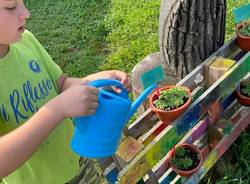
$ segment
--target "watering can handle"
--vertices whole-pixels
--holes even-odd
[[[120,88],[122,90],[120,94],[119,92],[119,96],[126,97],[128,97],[128,93],[126,89],[123,86],[120,81],[112,79],[97,79],[99,80],[95,80],[88,83],[89,86],[92,86],[97,88],[107,86],[114,86]]]

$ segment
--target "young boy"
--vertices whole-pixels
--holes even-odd
[[[103,78],[118,79],[128,89],[131,87],[127,76],[124,72],[116,71],[105,71],[90,75],[82,79],[70,78],[63,74],[60,68],[55,64],[47,53],[33,35],[29,31],[25,30],[25,21],[29,17],[29,13],[24,5],[23,0],[0,0],[0,85],[1,87],[0,98],[0,178],[6,184],[52,184],[79,183],[80,179],[75,177],[79,169],[79,157],[72,152],[70,148],[70,142],[73,132],[73,125],[69,117],[74,117],[93,114],[98,106],[98,89],[84,85],[88,81]],[[80,183],[98,183],[95,179],[91,181],[87,181],[83,179]],[[88,160],[84,160],[89,167],[93,170],[93,166]],[[79,176],[85,178],[82,172]]]

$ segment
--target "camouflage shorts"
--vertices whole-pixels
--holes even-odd
[[[94,161],[90,159],[81,158],[80,161],[80,169],[78,173],[73,179],[66,183],[67,184],[101,184],[100,175],[97,171],[95,167]]]

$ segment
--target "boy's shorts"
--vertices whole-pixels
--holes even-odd
[[[80,161],[80,169],[78,173],[73,179],[66,183],[67,184],[100,184],[101,182],[100,176],[98,172],[95,167],[94,162],[93,160],[84,158],[81,158]]]
[[[73,179],[66,183],[67,184],[100,184],[101,182],[100,176],[95,167],[94,162],[93,160],[81,158],[80,161],[80,169],[78,173]],[[0,184],[3,184],[2,180],[0,180]]]

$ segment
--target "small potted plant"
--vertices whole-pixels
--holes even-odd
[[[242,22],[236,25],[236,29],[237,39],[238,44],[241,49],[245,51],[249,51],[250,49],[250,21],[242,21]]]
[[[172,168],[175,172],[181,176],[189,177],[190,176],[200,168],[203,161],[203,156],[199,148],[191,144],[183,144],[173,149],[172,150],[170,154],[170,164]]]
[[[236,89],[236,97],[238,101],[241,105],[248,106],[250,106],[250,79],[244,79],[246,80],[242,80],[237,84]]]
[[[163,122],[168,125],[169,124],[175,119],[177,118],[187,109],[191,102],[191,94],[190,90],[186,87],[182,86],[166,86],[159,89],[156,89],[152,94],[149,99],[150,106],[153,112],[155,112],[158,118]]]

